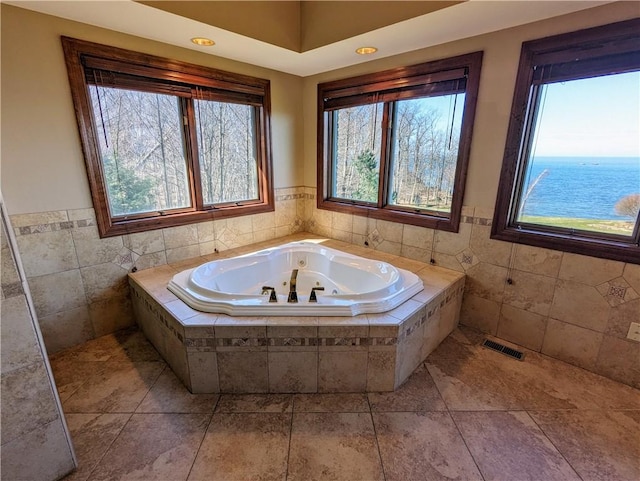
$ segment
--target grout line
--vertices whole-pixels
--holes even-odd
[[[543,435],[556,450],[558,453],[565,461],[568,465],[573,471],[579,479],[583,480],[584,479],[565,456],[559,448],[551,439],[544,430],[538,423],[535,419],[529,412],[530,411],[525,411],[527,415],[533,422]]]
[[[438,412],[445,412],[443,411],[449,412],[449,407],[446,402],[446,401],[435,380],[429,371],[427,363],[428,355],[427,358],[421,363],[424,370],[431,380],[434,387],[435,387],[440,399],[441,399],[445,407],[445,409]]]
[[[185,481],[188,480],[189,476],[190,476],[199,454],[203,444],[212,422],[215,412],[212,412],[209,417],[209,420],[205,429],[201,440],[196,451],[193,461],[185,479]],[[215,406],[213,410],[215,411]],[[217,405],[217,400],[216,403]]]
[[[550,320],[552,319],[551,314],[554,299],[558,288],[559,280],[559,275],[561,266],[564,259],[564,252],[562,252],[560,257],[560,261],[559,265],[558,270],[555,275],[553,285],[553,295],[551,300],[549,304],[549,308],[545,317],[544,330],[540,344],[539,350],[535,351],[543,355],[543,350],[544,344],[549,326]],[[601,341],[600,346],[598,353],[599,357],[600,348],[603,346]],[[513,249],[516,250],[516,248]]]
[[[467,443],[467,442],[462,433],[456,421],[451,412],[448,409],[447,413],[449,417],[453,423],[463,443],[475,465],[482,479],[484,480],[486,479],[480,467]]]
[[[445,411],[453,423],[466,449],[474,463],[481,478],[485,481],[485,478],[479,466],[468,445],[466,440],[463,435],[452,414],[448,404],[442,393],[435,380],[429,371],[425,360],[424,364],[425,370],[431,379],[444,404],[447,410]]]
[[[215,393],[217,394],[217,398],[215,403],[214,404],[212,409],[211,414],[214,414],[215,413],[218,406],[222,397],[222,393]]]
[[[165,371],[168,367],[168,364],[164,363],[164,366],[145,394],[136,406],[134,410],[133,409],[133,413],[136,413],[137,410],[147,397],[148,396],[150,392],[157,383],[160,377]]]
[[[134,414],[133,412],[129,413],[125,413],[130,415],[127,420],[112,441],[107,447],[102,455],[91,469],[86,478],[87,480],[91,480],[93,474],[100,465],[112,447],[120,437]],[[112,414],[118,414],[116,413],[104,413],[104,412],[99,415]],[[76,414],[74,413],[68,413],[71,414]]]
[[[319,350],[320,345],[319,330],[319,325],[318,327],[318,346],[316,362],[316,388],[315,392],[320,394],[320,366],[321,368],[320,359],[320,348]]]
[[[88,313],[88,317],[91,328],[92,339],[98,338],[95,327],[89,308],[92,303],[87,292],[88,288],[86,284],[84,276],[82,276],[82,268],[91,266],[82,266],[80,263],[80,257],[78,254],[77,244],[74,232],[81,227],[77,227],[77,221],[74,221],[74,228],[69,229],[69,235],[77,267],[71,270],[77,269],[81,280],[83,292],[84,306],[86,306]],[[68,211],[65,211],[67,216],[68,219]],[[97,228],[97,221],[96,223],[96,230]]]
[[[368,394],[367,392],[367,402],[369,406],[369,414],[374,432],[374,436],[376,445],[377,452],[379,457],[380,466],[382,471],[383,479],[386,481],[387,477],[385,470],[384,463],[383,461],[378,438],[378,435],[374,419],[373,418],[373,413],[371,409],[371,405]]]
[[[292,403],[291,410],[290,423],[289,430],[288,445],[286,461],[285,477],[285,481],[289,478],[289,463],[291,450],[292,438],[293,421],[295,404],[295,396],[292,395],[291,402]]]
[[[271,394],[270,373],[270,359],[268,347],[267,328],[265,325],[265,340],[266,342],[265,351],[256,351],[259,352],[265,352],[266,356],[265,355],[266,361],[266,381],[267,379],[266,388],[266,392],[263,394]],[[217,353],[216,356],[217,359]],[[231,352],[233,351],[228,351]]]
[[[72,393],[68,395],[65,399],[65,401],[60,400],[61,408],[64,413],[64,408],[63,404],[71,399],[89,380],[90,375],[88,377],[84,379],[81,383],[76,389],[72,391]],[[54,381],[55,380],[55,376],[53,376]],[[57,387],[57,381],[56,383],[56,389]]]

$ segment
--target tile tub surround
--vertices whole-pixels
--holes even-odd
[[[163,266],[130,274],[129,279],[137,322],[145,334],[185,385],[194,393],[362,392],[394,391],[457,325],[464,287],[464,274],[397,257],[390,260],[388,255],[371,250],[364,250],[336,240],[324,240],[323,245],[351,253],[398,264],[414,272],[424,280],[425,290],[387,313],[342,317],[232,317],[222,314],[200,313],[187,306],[166,289],[167,282],[179,271],[204,262],[201,258],[171,266]],[[221,258],[316,236],[299,234],[215,255]]]

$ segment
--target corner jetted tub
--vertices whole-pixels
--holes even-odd
[[[232,258],[212,261],[176,274],[168,285],[168,289],[193,309],[206,312],[222,313],[234,316],[353,316],[365,313],[380,313],[393,309],[422,290],[423,286],[422,280],[414,274],[387,263],[363,258],[307,241],[300,241]]]

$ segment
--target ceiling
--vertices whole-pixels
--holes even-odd
[[[568,0],[542,1],[520,0],[416,1],[192,1],[75,0],[52,1],[4,0],[7,4],[211,54],[301,76],[307,76],[372,60],[478,35],[594,7],[611,1],[584,1]],[[189,40],[197,36],[213,39],[217,44],[212,47],[198,47]],[[362,46],[376,46],[379,52],[368,56],[356,55],[355,49]]]
[[[173,1],[161,0],[150,1],[136,0],[140,3],[256,39],[298,52],[304,52],[399,22],[430,13],[463,2],[459,1],[369,1],[365,0],[353,1],[310,0],[300,1],[193,1]]]

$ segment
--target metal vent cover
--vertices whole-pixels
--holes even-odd
[[[491,340],[485,339],[482,346],[492,350],[496,351],[520,361],[524,360],[524,353],[520,351],[513,349],[501,344]]]

